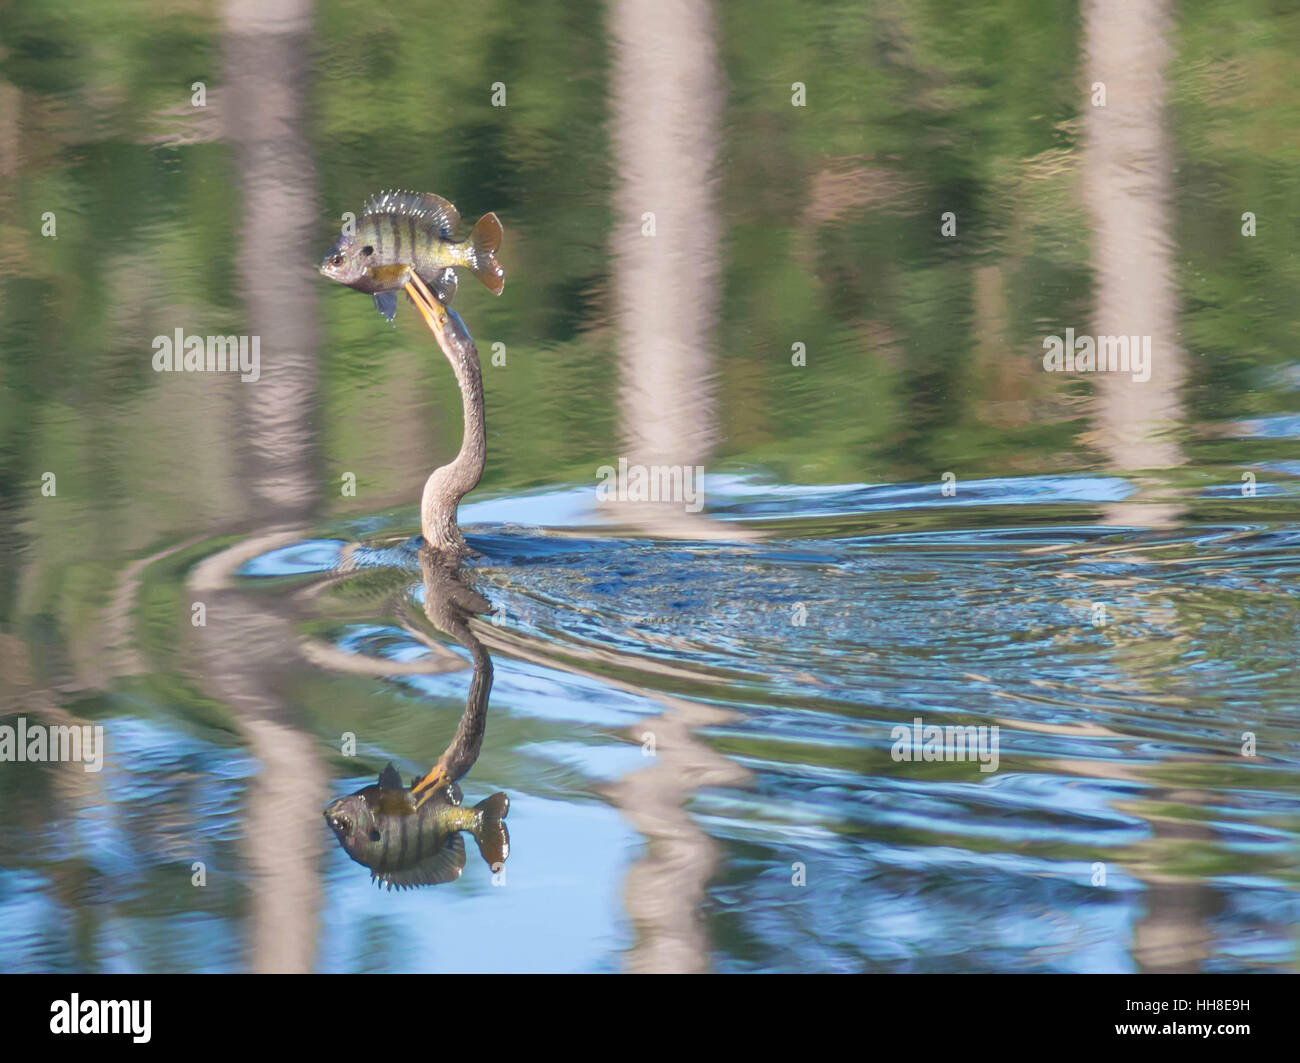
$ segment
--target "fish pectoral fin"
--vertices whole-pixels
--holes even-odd
[[[381,872],[372,877],[391,888],[404,889],[427,885],[434,885],[456,880],[462,873],[466,859],[465,846],[458,832],[452,832],[439,850],[410,868]]]
[[[394,789],[382,788],[379,792],[373,807],[382,814],[394,816],[413,816],[417,810],[409,792],[404,789]]]
[[[394,320],[397,308],[397,295],[395,291],[374,293],[373,300],[375,307],[391,324]]]
[[[410,264],[402,263],[372,266],[365,271],[373,285],[382,290],[391,290],[395,291],[407,282],[409,278],[414,272]]]

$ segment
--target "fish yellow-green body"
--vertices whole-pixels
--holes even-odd
[[[404,788],[391,763],[375,784],[330,803],[323,815],[349,857],[371,870],[372,878],[382,886],[406,888],[452,881],[460,876],[466,859],[460,831],[472,833],[484,859],[495,872],[504,864],[509,852],[509,838],[504,821],[510,804],[505,793],[496,793],[470,809],[460,805],[460,788],[450,782],[418,805],[410,789]]]
[[[460,217],[453,204],[430,193],[384,192],[368,201],[352,232],[344,231],[321,263],[322,275],[373,296],[376,306],[390,321],[396,309],[396,292],[403,288],[415,271],[445,305],[456,292],[456,268],[467,268],[497,295],[504,289],[504,271],[495,258],[503,232],[495,213],[482,216],[464,241],[452,238]]]

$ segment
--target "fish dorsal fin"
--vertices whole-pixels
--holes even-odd
[[[414,218],[434,225],[441,237],[450,239],[460,220],[459,212],[450,202],[432,193],[421,193],[399,190],[380,192],[368,200],[364,207],[364,216],[377,215],[389,215]]]
[[[378,784],[381,788],[390,789],[404,789],[400,776],[390,761],[378,778]]]
[[[381,885],[387,885],[389,889],[396,888],[400,890],[419,886],[440,884],[458,879],[464,868],[466,857],[464,842],[458,833],[452,833],[442,848],[413,867],[401,870],[372,873],[372,877]]]

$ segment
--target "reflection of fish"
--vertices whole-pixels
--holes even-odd
[[[505,275],[495,256],[502,237],[501,223],[492,212],[479,219],[467,239],[457,242],[451,238],[460,219],[455,207],[445,199],[429,193],[387,192],[368,200],[351,236],[345,231],[321,262],[320,273],[345,285],[372,294],[377,308],[390,322],[396,311],[396,293],[403,288],[414,270],[444,304],[450,301],[456,287],[455,267],[466,267],[496,295],[502,293]]]
[[[355,861],[371,869],[372,879],[391,889],[441,883],[458,879],[465,864],[465,850],[459,831],[468,831],[474,836],[483,858],[494,871],[504,864],[509,852],[509,836],[504,822],[510,805],[506,794],[497,792],[470,809],[460,806],[460,789],[452,782],[430,795],[419,808],[390,762],[376,784],[334,801],[324,811],[325,818],[346,852]]]

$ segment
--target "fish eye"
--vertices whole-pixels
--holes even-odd
[[[343,265],[344,257],[341,253],[336,253],[330,260],[331,264],[335,266]]]
[[[373,842],[377,842],[381,839],[381,835],[379,831],[372,829],[369,833],[369,839]]]
[[[362,248],[362,255],[367,257],[373,254],[374,250],[373,246],[367,245]]]

